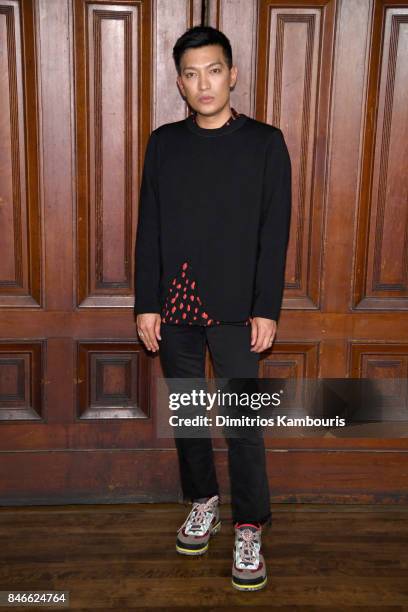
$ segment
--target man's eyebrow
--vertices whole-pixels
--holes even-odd
[[[206,66],[203,67],[207,68],[205,67],[211,67],[211,66],[219,64],[222,65],[222,62],[218,61],[216,62],[211,63]],[[186,66],[188,67],[184,67],[183,70],[191,69],[195,69],[198,67],[192,66]]]

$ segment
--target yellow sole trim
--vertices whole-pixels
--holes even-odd
[[[238,588],[240,590],[257,590],[263,587],[267,582],[267,578],[265,578],[265,580],[261,583],[259,583],[255,585],[244,585],[236,583],[232,578],[232,583],[234,587]]]
[[[200,549],[196,549],[192,551],[191,549],[187,549],[180,547],[177,545],[176,544],[176,549],[184,554],[188,554],[193,555],[199,554],[206,551],[208,548],[208,543],[207,545]]]

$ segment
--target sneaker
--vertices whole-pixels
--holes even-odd
[[[262,528],[249,523],[241,524],[235,523],[235,543],[233,553],[232,580],[232,585],[237,589],[243,591],[252,591],[261,589],[267,584],[267,579],[265,561],[261,551],[261,536]]]
[[[219,497],[216,495],[201,503],[199,502],[193,502],[193,507],[182,526],[178,529],[178,533],[176,543],[176,549],[180,554],[191,555],[201,555],[207,551],[210,537],[219,531],[221,526],[221,522],[219,516]]]

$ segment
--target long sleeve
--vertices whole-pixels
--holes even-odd
[[[160,234],[157,180],[158,164],[158,135],[152,131],[148,141],[145,155],[139,203],[139,212],[136,237],[135,250],[135,297],[134,310],[135,314],[148,313],[160,313],[160,305],[159,296],[161,265],[160,254]]]
[[[291,212],[291,162],[282,131],[278,128],[273,134],[268,145],[263,188],[264,188],[263,207],[259,232],[258,253],[254,298],[252,312],[252,317],[261,317],[278,320],[283,296],[286,256],[289,235]]]

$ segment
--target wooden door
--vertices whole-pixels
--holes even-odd
[[[268,0],[0,0],[0,212],[1,240],[0,277],[0,492],[2,504],[143,501],[168,501],[181,498],[174,442],[156,437],[156,379],[162,376],[158,355],[148,355],[136,337],[133,309],[133,255],[143,154],[150,131],[161,124],[184,118],[188,111],[178,91],[171,50],[179,34],[202,20],[223,30],[230,39],[239,73],[231,104],[239,111],[282,128],[291,155],[293,172],[293,210],[282,315],[274,347],[261,356],[261,377],[346,378],[359,377],[408,378],[407,282],[407,128],[408,2],[364,0],[276,2]],[[385,439],[309,438],[268,439],[268,465],[274,501],[406,501],[407,440],[397,436]],[[222,493],[229,493],[225,444],[219,440],[214,443]]]

